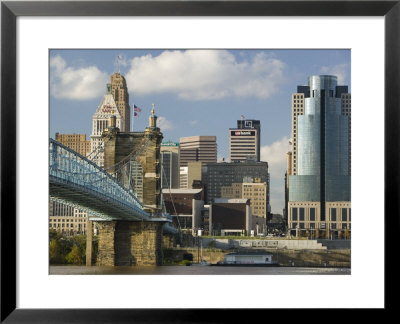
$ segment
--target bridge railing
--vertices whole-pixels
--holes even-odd
[[[58,179],[71,183],[113,198],[127,206],[136,210],[137,213],[148,216],[143,210],[143,206],[133,191],[122,186],[117,180],[104,170],[88,159],[80,154],[50,138],[49,149],[49,170],[50,176],[54,176]]]

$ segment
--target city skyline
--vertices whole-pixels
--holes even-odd
[[[218,160],[229,157],[229,128],[233,128],[242,115],[247,119],[256,119],[261,121],[261,161],[268,161],[271,175],[271,202],[272,212],[281,214],[284,206],[284,175],[286,167],[286,152],[290,149],[289,144],[291,129],[291,94],[295,86],[303,83],[310,74],[337,74],[340,84],[348,84],[350,93],[350,50],[189,50],[50,50],[50,137],[54,137],[55,132],[64,133],[83,133],[90,136],[92,118],[106,91],[106,84],[110,82],[111,73],[119,71],[126,77],[131,109],[136,105],[142,110],[133,122],[133,131],[140,131],[145,128],[152,105],[154,102],[159,125],[164,135],[163,141],[179,142],[179,137],[208,135],[217,136]]]

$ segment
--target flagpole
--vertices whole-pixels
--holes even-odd
[[[134,107],[131,114],[131,127],[129,128],[131,128],[130,132],[133,132],[134,128],[133,129],[134,124],[133,126],[134,120]]]

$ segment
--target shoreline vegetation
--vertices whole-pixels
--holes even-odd
[[[86,234],[81,234],[70,236],[66,236],[61,233],[54,230],[50,228],[49,235],[49,255],[50,265],[65,265],[69,264],[74,265],[85,265],[86,261]],[[94,255],[98,254],[97,253],[98,244],[97,237],[93,237],[93,247]]]
[[[208,262],[214,264],[224,260],[224,255],[231,252],[264,252],[272,255],[272,260],[277,261],[280,266],[293,267],[320,267],[351,268],[351,249],[323,250],[300,250],[268,248],[254,248],[250,249],[242,248],[233,248],[221,249],[211,246],[203,246],[202,253],[202,258]],[[71,236],[65,236],[54,230],[50,230],[49,235],[49,255],[50,265],[85,265],[86,261],[86,235],[83,234]],[[197,263],[200,257],[199,250],[196,246],[183,247],[163,248],[163,266],[184,266],[190,263]],[[92,264],[95,265],[98,246],[97,236],[93,236],[93,255]],[[239,237],[220,237],[226,239],[259,239],[251,237]],[[269,238],[261,238],[274,240],[279,239],[285,239],[278,237],[273,237]]]

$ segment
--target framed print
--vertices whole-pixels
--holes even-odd
[[[389,295],[394,285],[387,285],[389,280],[396,280],[391,274],[389,251],[398,232],[398,198],[399,112],[400,4],[396,1],[181,1],[69,2],[3,1],[1,7],[2,41],[1,154],[1,320],[7,322],[47,322],[84,323],[90,321],[114,322],[171,321],[227,321],[246,309],[265,317],[268,308],[373,308],[390,309],[394,305]],[[346,95],[348,91],[340,86],[351,85],[353,107],[351,147],[353,223],[351,229],[351,273],[347,276],[312,276],[296,274],[292,276],[185,276],[105,275],[101,273],[95,276],[58,274],[53,276],[49,267],[48,242],[49,220],[42,213],[48,213],[48,137],[53,121],[50,107],[55,93],[61,98],[74,95],[87,96],[89,92],[57,88],[52,77],[53,71],[68,77],[58,83],[68,84],[75,71],[86,68],[74,51],[103,53],[114,49],[118,72],[123,61],[118,52],[143,50],[136,57],[137,62],[147,59],[146,65],[137,64],[134,71],[142,83],[153,89],[177,88],[180,83],[166,85],[159,80],[168,79],[168,72],[153,72],[150,64],[162,64],[160,57],[163,50],[176,49],[180,58],[168,56],[168,62],[190,71],[184,53],[197,56],[199,50],[223,53],[231,65],[224,65],[225,74],[240,80],[236,84],[227,79],[221,89],[213,84],[213,91],[199,83],[183,92],[175,92],[179,100],[158,96],[155,106],[148,100],[143,128],[155,129],[158,110],[163,112],[158,119],[166,128],[168,109],[161,102],[168,102],[172,106],[186,103],[187,97],[218,96],[243,94],[243,85],[251,84],[251,91],[258,86],[257,82],[246,82],[244,74],[236,74],[232,66],[250,65],[254,71],[248,78],[257,78],[260,67],[250,64],[256,62],[267,63],[265,49],[275,49],[270,58],[275,64],[290,51],[297,51],[293,72],[300,76],[301,64],[318,65],[318,59],[301,51],[332,51],[332,61],[344,51],[349,63],[345,70],[317,69],[320,74],[347,72],[349,83],[338,83],[334,90]],[[68,109],[78,116],[81,103],[76,99]],[[339,206],[341,220],[348,217],[349,207]],[[215,106],[207,118],[223,119]],[[254,120],[245,118],[241,118],[255,134]],[[96,71],[94,80],[105,83],[104,73]],[[132,112],[139,115],[144,106],[135,102]],[[333,227],[330,235],[349,235],[343,226],[342,234]],[[271,67],[267,72],[276,80],[281,75]],[[99,97],[111,97],[111,84]],[[315,292],[328,291],[324,298],[315,298]],[[283,91],[272,82],[268,91]],[[304,207],[293,205],[300,218]],[[243,111],[253,103],[242,100]],[[342,146],[351,142],[341,134]],[[69,67],[68,54],[77,65]],[[242,299],[247,293],[254,297],[252,301]],[[199,75],[203,76],[208,67],[204,64]],[[296,236],[300,227],[292,224]],[[275,115],[282,104],[276,102]],[[199,104],[197,111],[208,111]],[[346,129],[345,122],[339,122],[341,129]],[[363,291],[367,279],[369,291]],[[111,117],[107,129],[113,128]],[[136,87],[133,92],[147,91]],[[260,96],[269,94],[263,88]],[[94,71],[98,63],[89,66]],[[290,95],[286,105],[291,107]]]

